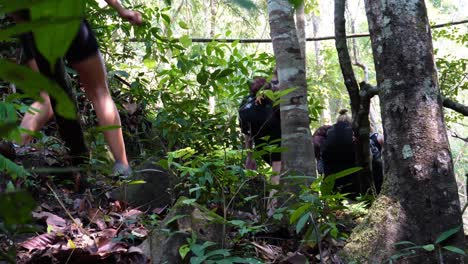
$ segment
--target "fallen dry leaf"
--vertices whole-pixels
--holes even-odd
[[[54,214],[47,212],[38,212],[40,213],[33,212],[32,214],[33,218],[40,220],[45,220],[47,225],[53,227],[53,230],[56,231],[64,229],[67,225],[67,221],[61,217],[58,216]]]
[[[36,249],[39,250],[43,250],[49,247],[55,243],[58,239],[59,237],[55,234],[51,233],[47,233],[32,238],[20,244],[20,246],[31,251]]]

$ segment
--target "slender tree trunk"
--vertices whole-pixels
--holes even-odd
[[[324,70],[323,59],[320,53],[321,47],[320,42],[318,41],[314,41],[315,60],[316,64],[316,70],[317,78],[322,78],[320,77],[324,74]],[[321,116],[322,124],[331,124],[332,121],[331,116],[330,109],[330,105],[328,95],[325,95],[323,102],[324,108],[321,112]],[[320,23],[320,18],[317,14],[312,14],[312,23],[313,35],[314,37],[318,37],[319,33]]]
[[[442,104],[434,61],[431,34],[424,0],[391,0],[385,1],[365,0],[378,83],[381,101],[381,108],[385,138],[384,151],[384,161],[385,180],[381,195],[372,206],[369,216],[360,227],[356,228],[351,237],[351,242],[346,245],[344,253],[348,256],[372,263],[381,263],[401,252],[401,246],[397,248],[394,244],[401,241],[410,241],[418,245],[433,244],[442,233],[453,228],[462,226],[461,212],[450,150],[442,110]],[[441,248],[448,245],[465,250],[463,228],[458,232],[431,251],[415,248],[415,254],[398,259],[397,263],[464,263],[463,256]]]
[[[216,26],[217,6],[217,0],[210,0],[210,37],[213,38],[215,37]],[[210,87],[210,92],[212,95],[209,96],[209,113],[214,114],[216,107],[216,98],[213,94],[214,94],[214,90],[213,87]]]
[[[305,20],[305,16],[304,3],[302,3],[296,10],[295,12],[296,22],[297,33],[298,37],[299,45],[301,51],[301,55],[302,55],[304,59],[304,63],[306,63],[306,39]]]
[[[304,58],[301,54],[295,26],[292,7],[288,0],[268,0],[268,4],[269,20],[274,52],[276,60],[280,90],[284,90],[290,88],[297,88],[283,97],[281,103],[282,143],[282,147],[286,149],[282,154],[282,171],[287,175],[297,175],[316,176],[316,172],[314,158],[314,151],[311,134],[309,126],[309,119],[307,95],[306,76]]]
[[[353,120],[353,131],[358,140],[358,144],[356,156],[357,164],[363,168],[358,175],[359,188],[362,193],[369,188],[372,181],[372,177],[370,165],[369,137],[370,129],[370,125],[368,117],[370,102],[370,98],[376,93],[370,90],[372,90],[370,86],[366,85],[367,90],[361,89],[356,80],[352,66],[351,60],[348,49],[346,37],[345,8],[346,4],[346,0],[335,0],[335,43],[344,80],[351,102],[351,109]]]

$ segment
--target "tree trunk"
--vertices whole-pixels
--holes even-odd
[[[280,90],[282,91],[289,88],[297,88],[282,98],[280,107],[281,111],[282,141],[282,147],[286,149],[282,153],[282,171],[287,175],[295,175],[316,176],[316,172],[314,158],[314,151],[311,134],[309,126],[309,114],[308,109],[306,76],[304,58],[301,54],[293,16],[293,9],[288,0],[269,0],[268,4],[269,20],[274,52],[276,60]],[[288,185],[285,189],[295,190]]]
[[[217,7],[218,5],[217,0],[210,0],[210,38],[215,38],[216,25]],[[214,95],[214,88],[210,86],[210,90],[209,103],[208,109],[210,114],[214,114],[215,113],[216,105],[216,98]]]
[[[378,84],[380,90],[381,108],[385,138],[384,151],[384,165],[385,179],[381,195],[373,205],[369,215],[362,225],[356,228],[344,250],[344,255],[369,263],[381,263],[402,252],[402,246],[395,247],[394,244],[401,241],[410,241],[418,245],[434,244],[441,233],[462,225],[461,211],[448,140],[443,118],[442,105],[434,61],[431,35],[424,0],[395,0],[383,1],[365,0],[366,10],[368,18]],[[415,254],[397,259],[397,263],[464,263],[463,256],[441,248],[448,245],[464,249],[464,237],[462,229],[431,251],[415,249]]]
[[[306,63],[306,41],[305,20],[305,16],[304,3],[302,3],[296,10],[295,12],[296,22],[297,33],[298,37],[299,45],[301,51],[301,55],[302,55],[304,59],[304,63]]]
[[[369,137],[370,129],[370,125],[368,117],[369,113],[370,100],[374,93],[370,87],[366,85],[367,89],[361,89],[356,80],[352,66],[347,44],[345,24],[345,12],[346,0],[335,0],[335,44],[345,84],[350,98],[353,121],[352,125],[354,134],[358,140],[356,158],[357,164],[363,168],[358,175],[359,188],[361,193],[365,192],[371,185],[372,179],[370,164]]]
[[[314,41],[314,46],[316,66],[316,70],[317,78],[321,78],[321,77],[324,73],[323,74],[324,67],[323,63],[323,59],[320,53],[321,48],[320,43],[319,41]],[[325,95],[323,101],[324,108],[322,109],[321,114],[321,123],[329,125],[332,121],[331,120],[330,105],[328,95]],[[319,33],[320,23],[320,18],[317,14],[312,14],[312,23],[313,35],[314,37],[318,37]]]

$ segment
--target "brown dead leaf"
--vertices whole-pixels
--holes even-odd
[[[48,210],[50,212],[54,211],[53,210],[51,206],[45,203],[42,203],[41,206],[42,208]]]
[[[279,247],[272,245],[261,245],[255,242],[252,242],[252,246],[253,244],[258,255],[259,255],[264,259],[269,260],[273,262],[279,258],[282,254],[282,249]]]
[[[152,211],[152,213],[154,213],[158,215],[162,214],[166,209],[167,209],[168,205],[163,206],[165,207],[158,208],[154,208]]]
[[[107,228],[107,225],[104,219],[105,217],[104,213],[99,209],[97,208],[91,208],[89,209],[88,210],[88,217],[91,223],[93,223],[97,225],[100,230],[103,230]]]
[[[52,233],[47,233],[32,238],[27,240],[20,244],[20,246],[31,251],[36,249],[39,250],[43,250],[49,247],[55,243],[58,239],[59,238],[56,234]]]
[[[67,225],[67,221],[64,219],[56,215],[49,212],[38,212],[40,213],[33,212],[32,214],[33,218],[40,220],[45,220],[47,225],[52,227],[55,231],[64,229]]]

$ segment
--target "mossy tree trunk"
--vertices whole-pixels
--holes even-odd
[[[365,0],[381,102],[381,108],[385,139],[384,150],[384,166],[385,180],[381,196],[376,200],[366,221],[354,231],[343,253],[347,256],[368,263],[383,263],[396,254],[402,253],[401,248],[396,248],[394,244],[401,241],[410,241],[418,245],[433,244],[441,233],[462,225],[461,213],[451,154],[443,118],[442,105],[433,55],[432,39],[424,0],[395,0],[383,1]],[[463,256],[441,248],[437,245],[435,251],[415,250],[415,254],[398,259],[398,263],[464,263]],[[440,246],[450,245],[464,250],[464,240],[463,229],[456,233]]]

